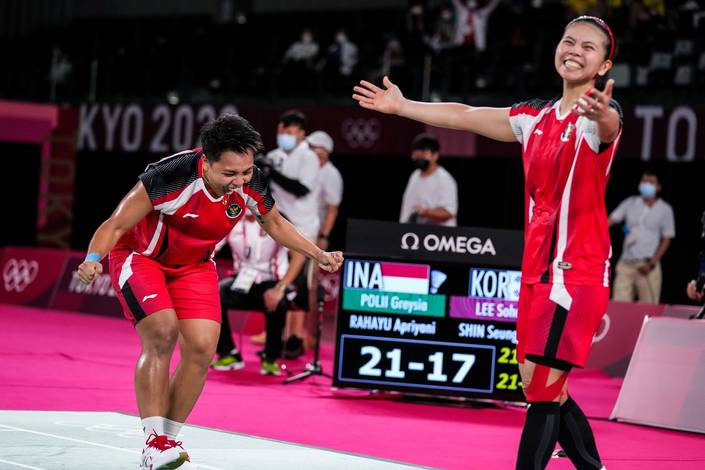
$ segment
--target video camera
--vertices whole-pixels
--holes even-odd
[[[275,165],[272,159],[263,154],[257,154],[254,159],[254,163],[261,171],[265,179],[268,186],[269,186],[271,178],[271,173]]]
[[[254,159],[254,164],[263,172],[268,176],[271,171],[274,167],[274,163],[272,159],[267,156],[263,154],[257,154]]]

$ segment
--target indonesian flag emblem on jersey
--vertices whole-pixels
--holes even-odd
[[[255,166],[251,181],[231,194],[215,197],[208,191],[202,178],[203,165],[205,158],[200,149],[181,152],[149,165],[140,177],[154,208],[150,213],[120,239],[115,249],[127,249],[156,260],[165,266],[176,267],[200,263],[210,259],[216,244],[226,236],[242,217],[246,207],[255,215],[267,214],[275,204],[261,171]]]
[[[560,115],[560,99],[524,101],[513,105],[510,111],[510,123],[517,140],[522,146],[525,187],[525,242],[522,271],[522,282],[531,284],[540,282],[549,283],[609,286],[609,261],[611,250],[604,197],[610,170],[621,135],[621,129],[616,139],[608,144],[601,143],[595,122],[571,112]],[[613,100],[610,104],[619,114],[621,122],[622,114],[619,105]]]

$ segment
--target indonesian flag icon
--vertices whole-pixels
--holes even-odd
[[[430,265],[419,265],[398,263],[380,262],[381,268],[383,291],[390,292],[420,294],[429,294]]]

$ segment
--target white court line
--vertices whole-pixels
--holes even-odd
[[[139,451],[136,451],[127,449],[89,441],[61,436],[37,431],[1,424],[2,427],[12,430],[26,432],[39,435],[80,443],[87,444],[133,454],[139,454]],[[200,464],[194,464],[197,468],[201,468],[213,470],[226,470],[221,468]],[[29,468],[36,468],[34,467],[26,467]],[[39,470],[45,470],[43,469],[36,469]]]
[[[41,468],[22,464],[14,462],[1,459],[0,458],[0,463],[4,463],[16,466],[22,468],[33,470],[47,470],[42,468]]]

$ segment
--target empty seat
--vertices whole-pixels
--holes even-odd
[[[694,45],[692,40],[686,39],[678,39],[675,43],[673,54],[675,57],[692,56],[693,52]]]
[[[693,74],[692,67],[688,65],[680,65],[676,70],[674,77],[674,85],[681,86],[688,86],[692,84]]]
[[[643,86],[647,85],[649,72],[649,67],[639,66],[636,71],[635,83],[639,86]]]
[[[672,59],[672,54],[663,52],[654,52],[651,57],[649,67],[652,70],[666,70],[671,67]]]

